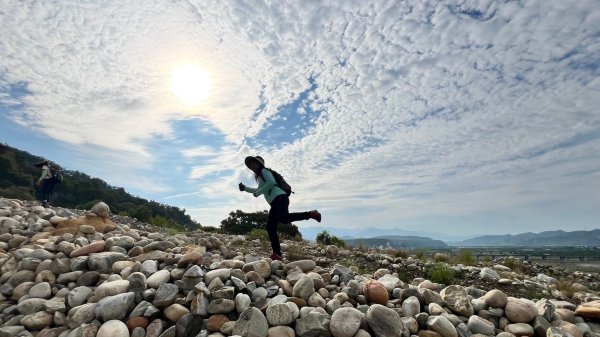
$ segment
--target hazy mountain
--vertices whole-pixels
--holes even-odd
[[[413,231],[395,228],[389,229],[372,228],[356,229],[339,228],[319,226],[320,227],[306,227],[300,228],[303,238],[314,241],[318,233],[326,230],[331,234],[343,239],[384,237],[395,236],[403,236],[426,237],[436,240],[449,241],[460,241],[472,238],[478,235],[454,235],[443,233],[420,231]]]
[[[492,235],[482,236],[466,240],[448,243],[454,246],[600,246],[600,229],[587,231],[578,231],[566,232],[561,230],[553,231],[547,231],[539,233],[526,233],[514,235]]]
[[[434,240],[428,237],[410,236],[383,236],[379,237],[348,239],[343,240],[349,245],[354,246],[364,245],[370,247],[376,247],[405,248],[442,248],[447,247],[447,244],[439,240]]]

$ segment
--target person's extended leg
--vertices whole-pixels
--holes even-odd
[[[321,223],[321,215],[318,211],[314,210],[305,212],[299,212],[289,213],[289,198],[283,197],[281,201],[276,199],[276,201],[281,202],[281,212],[280,221],[283,223],[290,223],[296,221],[307,220],[312,218]]]

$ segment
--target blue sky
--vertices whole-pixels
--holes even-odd
[[[242,163],[245,156],[259,154],[291,183],[296,192],[291,201],[291,210],[320,209],[324,223],[300,222],[300,229],[322,225],[334,232],[369,229],[431,233],[438,237],[600,228],[600,25],[600,7],[597,1],[377,1],[200,1],[124,3],[110,1],[10,2],[2,4],[0,40],[0,141],[103,179],[142,197],[182,207],[203,225],[217,225],[234,209],[253,211],[267,209],[265,201],[237,191],[237,182],[252,184],[251,174]],[[187,104],[172,90],[173,72],[189,63],[207,71],[209,87],[198,104]],[[190,84],[192,96],[202,90]]]

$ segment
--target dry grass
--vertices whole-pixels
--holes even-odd
[[[561,291],[564,295],[570,298],[572,298],[575,292],[575,290],[573,286],[573,281],[568,279],[564,279],[563,278],[559,279],[556,285],[557,290]]]
[[[309,259],[309,257],[306,253],[305,250],[302,245],[294,244],[293,244],[288,247],[287,254],[289,256],[287,256],[290,261],[296,261],[300,260]]]

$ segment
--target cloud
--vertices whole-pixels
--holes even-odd
[[[261,201],[240,194],[234,188],[238,181],[250,178],[242,157],[259,153],[297,189],[293,208],[327,207],[334,225],[359,227],[371,220],[390,226],[430,215],[465,216],[489,211],[504,212],[520,209],[541,210],[540,203],[561,200],[582,206],[600,198],[596,167],[600,167],[600,118],[597,95],[600,88],[597,20],[600,10],[593,0],[566,4],[558,1],[501,2],[497,1],[395,2],[378,1],[308,2],[181,2],[176,5],[150,1],[143,5],[110,3],[74,4],[37,2],[7,6],[0,23],[6,28],[0,35],[0,83],[24,83],[29,95],[17,96],[1,92],[0,101],[20,106],[11,119],[66,142],[137,153],[151,162],[158,160],[149,145],[155,137],[184,142],[177,125],[182,120],[202,119],[222,137],[220,144],[197,144],[177,148],[196,191],[168,191],[171,198],[201,191],[204,203],[216,208],[197,207],[199,217],[209,216],[213,223],[238,204],[258,209]],[[210,71],[213,87],[209,100],[193,111],[180,105],[168,88],[169,72],[181,63],[196,61]]]

